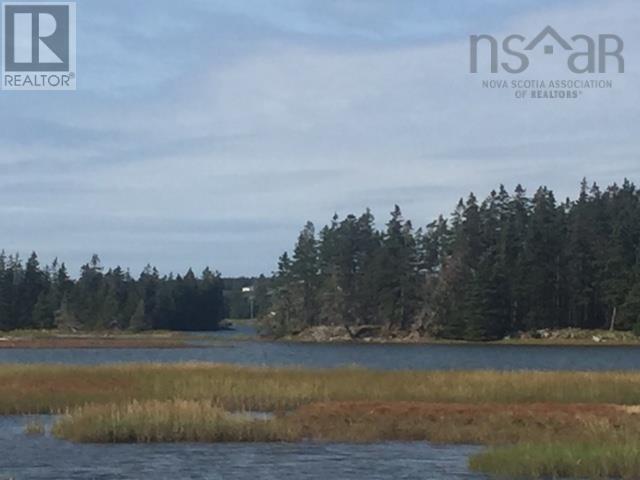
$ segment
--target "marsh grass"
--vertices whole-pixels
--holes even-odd
[[[106,443],[198,442],[264,442],[288,439],[285,430],[276,430],[269,420],[257,419],[248,415],[230,413],[208,402],[176,400],[162,402],[153,400],[142,402],[133,401],[127,404],[94,405],[81,408],[71,414],[65,416],[54,425],[52,432],[55,436],[78,442]]]
[[[52,432],[57,437],[77,442],[107,443],[192,442],[248,442],[303,441],[368,442],[390,440],[403,440],[500,445],[511,443],[516,445],[497,447],[470,458],[470,468],[475,471],[504,478],[640,478],[640,444],[636,438],[640,428],[640,416],[636,409],[610,405],[534,404],[509,405],[489,404],[472,405],[393,402],[333,402],[305,405],[291,412],[282,412],[270,418],[258,419],[248,414],[230,413],[209,401],[153,400],[149,401],[86,406],[72,411],[60,419],[54,426]]]
[[[612,478],[635,479],[640,478],[640,444],[637,440],[629,443],[608,443],[604,441],[596,443],[568,443],[522,444],[492,449],[474,456],[470,459],[470,468],[475,471],[505,478]]]
[[[126,403],[135,400],[204,400],[230,411],[283,411],[314,402],[355,401],[498,404],[545,403],[577,403],[640,404],[640,373],[602,372],[511,372],[477,371],[432,372],[404,371],[384,372],[352,368],[327,370],[246,367],[196,363],[184,364],[127,364],[104,366],[24,365],[0,365],[0,414],[60,413],[70,408],[91,404]]]
[[[0,367],[0,414],[64,413],[51,432],[56,436],[78,442],[217,442],[322,441],[365,442],[387,440],[424,440],[435,442],[504,445],[472,458],[471,465],[474,470],[508,477],[613,477],[640,478],[638,433],[640,425],[640,373],[518,372],[475,371],[471,372],[383,372],[351,368],[328,370],[263,368],[193,363],[189,364],[128,364],[105,366],[7,365]],[[256,418],[237,411],[276,412],[272,418]],[[25,431],[41,432],[35,425]]]
[[[43,435],[47,432],[44,424],[41,420],[35,419],[37,420],[30,420],[25,426],[24,430],[26,434],[31,435]]]
[[[475,470],[509,477],[613,477],[640,478],[640,442],[640,373],[604,372],[506,372],[486,371],[418,372],[383,372],[350,368],[327,370],[246,367],[198,363],[182,364],[126,364],[106,366],[0,365],[0,414],[64,413],[52,430],[55,436],[79,442],[155,442],[298,441],[302,440],[360,442],[387,440],[426,440],[434,442],[505,445],[472,458],[471,465]],[[272,418],[261,419],[237,412],[276,412]],[[44,428],[26,426],[26,432],[40,433]]]
[[[636,437],[640,429],[640,416],[614,405],[560,404],[516,404],[512,405],[490,404],[439,404],[412,402],[381,403],[377,402],[331,402],[303,406],[286,416],[286,421],[300,430],[300,436],[333,441],[426,440],[430,442],[495,445],[525,442],[578,441],[625,441]]]
[[[53,433],[61,438],[82,442],[132,442],[235,441],[299,441],[304,440],[344,442],[366,442],[399,440],[456,443],[500,444],[527,441],[543,442],[564,440],[569,441],[627,441],[640,431],[640,417],[615,406],[546,404],[524,405],[477,405],[413,403],[332,402],[303,406],[291,412],[282,412],[270,418],[260,419],[244,414],[231,414],[208,401],[153,401],[87,406],[70,412],[54,425]]]
[[[189,345],[185,339],[174,336],[145,335],[129,335],[120,334],[103,336],[91,335],[48,336],[20,337],[5,337],[0,342],[0,349],[36,349],[45,348],[49,349],[56,348],[64,349],[77,348],[197,348],[198,346]]]

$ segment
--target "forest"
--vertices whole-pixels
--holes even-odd
[[[0,255],[0,330],[33,328],[42,329],[58,328],[62,330],[99,330],[114,329],[138,331],[154,329],[179,330],[216,330],[225,315],[225,307],[223,297],[223,282],[219,274],[206,268],[198,278],[190,268],[185,275],[160,276],[157,270],[148,265],[136,280],[126,271],[119,267],[104,271],[98,256],[94,255],[88,263],[82,266],[79,278],[75,280],[71,279],[64,263],[59,264],[56,259],[51,265],[41,267],[36,253],[32,253],[24,265],[18,255],[6,255],[3,251]]]
[[[542,186],[530,197],[520,185],[511,194],[502,186],[480,201],[473,193],[461,200],[448,218],[441,216],[424,227],[415,229],[411,221],[403,218],[400,208],[396,206],[383,230],[378,229],[370,211],[340,219],[337,215],[317,233],[312,222],[304,225],[291,256],[285,252],[280,258],[273,282],[271,311],[264,321],[273,335],[280,336],[318,325],[378,325],[388,329],[415,330],[440,338],[478,340],[500,339],[517,332],[563,328],[640,330],[640,193],[629,180],[602,189],[583,180],[577,200],[557,201],[552,190]]]
[[[120,267],[104,269],[97,254],[81,268],[78,278],[73,280],[63,262],[42,266],[35,252],[25,262],[17,255],[0,254],[0,330],[33,328],[79,330],[216,330],[223,319],[259,317],[266,333],[280,337],[315,325],[375,325],[391,330],[417,331],[426,335],[447,339],[492,340],[521,332],[563,328],[635,330],[640,336],[640,191],[629,180],[602,189],[583,180],[577,199],[558,202],[552,191],[542,186],[530,197],[520,185],[510,194],[502,185],[480,202],[473,193],[459,201],[453,213],[416,229],[396,205],[383,229],[379,229],[370,210],[340,219],[337,215],[317,233],[312,222],[303,226],[292,253],[283,253],[273,276],[225,278],[207,267],[198,277],[190,268],[184,275],[162,275],[150,265],[136,278]]]

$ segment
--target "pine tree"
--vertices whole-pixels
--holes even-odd
[[[33,324],[33,314],[34,308],[41,295],[45,293],[48,286],[47,279],[44,274],[40,269],[37,255],[34,251],[27,261],[23,277],[18,289],[17,310],[17,326],[20,328],[27,328]]]
[[[380,272],[381,282],[378,294],[380,299],[379,316],[385,323],[387,327],[402,328],[407,328],[412,322],[417,305],[417,270],[418,262],[411,221],[404,221],[400,208],[396,205],[387,224],[387,228],[382,240]]]
[[[527,274],[523,282],[523,287],[526,292],[528,310],[525,315],[524,324],[527,329],[545,328],[556,327],[559,323],[559,290],[561,279],[559,268],[563,241],[561,224],[559,218],[554,196],[546,187],[540,187],[534,196],[533,201],[533,208],[525,243],[524,260],[523,264]]]
[[[293,259],[290,267],[291,283],[290,288],[295,292],[293,308],[293,313],[296,322],[303,326],[309,326],[317,324],[319,313],[317,294],[318,280],[318,253],[314,225],[308,221],[300,234],[294,250]]]
[[[151,328],[151,324],[145,313],[145,304],[143,299],[140,299],[137,305],[134,313],[131,317],[129,321],[129,329],[135,332],[138,332],[148,330]]]
[[[55,311],[54,318],[56,327],[60,330],[69,330],[74,331],[79,330],[82,326],[70,305],[68,295],[65,295],[62,300],[59,309]]]
[[[628,293],[624,303],[621,307],[621,315],[627,325],[636,330],[640,327],[640,281],[637,281]]]

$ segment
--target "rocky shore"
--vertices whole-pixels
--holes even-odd
[[[331,343],[350,342],[377,343],[416,343],[428,341],[432,339],[423,335],[419,330],[394,330],[375,325],[345,326],[335,326],[315,326],[307,328],[301,331],[287,336],[285,340],[305,342]]]
[[[322,325],[310,327],[286,336],[283,340],[290,341],[328,343],[356,342],[369,343],[422,343],[451,342],[451,340],[438,339],[425,333],[421,329],[407,330],[389,329],[382,326],[372,325],[349,326],[335,325]],[[522,332],[491,342],[495,343],[516,344],[547,344],[588,345],[593,344],[626,345],[640,345],[640,337],[631,332],[621,331],[595,330],[585,330],[573,328],[563,329],[541,329],[529,332]]]

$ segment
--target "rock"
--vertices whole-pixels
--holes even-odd
[[[352,326],[348,328],[350,335],[355,339],[363,339],[375,337],[380,337],[382,330],[382,326],[370,325],[361,325],[359,326]]]
[[[592,340],[597,343],[600,343],[602,340],[602,338],[598,336],[592,336]]]
[[[405,338],[405,340],[411,342],[419,342],[422,337],[421,333],[416,330],[412,330]]]
[[[296,336],[296,340],[319,342],[332,342],[351,341],[352,337],[348,329],[343,326],[316,326],[305,329]]]
[[[551,337],[551,332],[547,329],[542,329],[538,330],[538,332],[539,338],[546,339]]]

